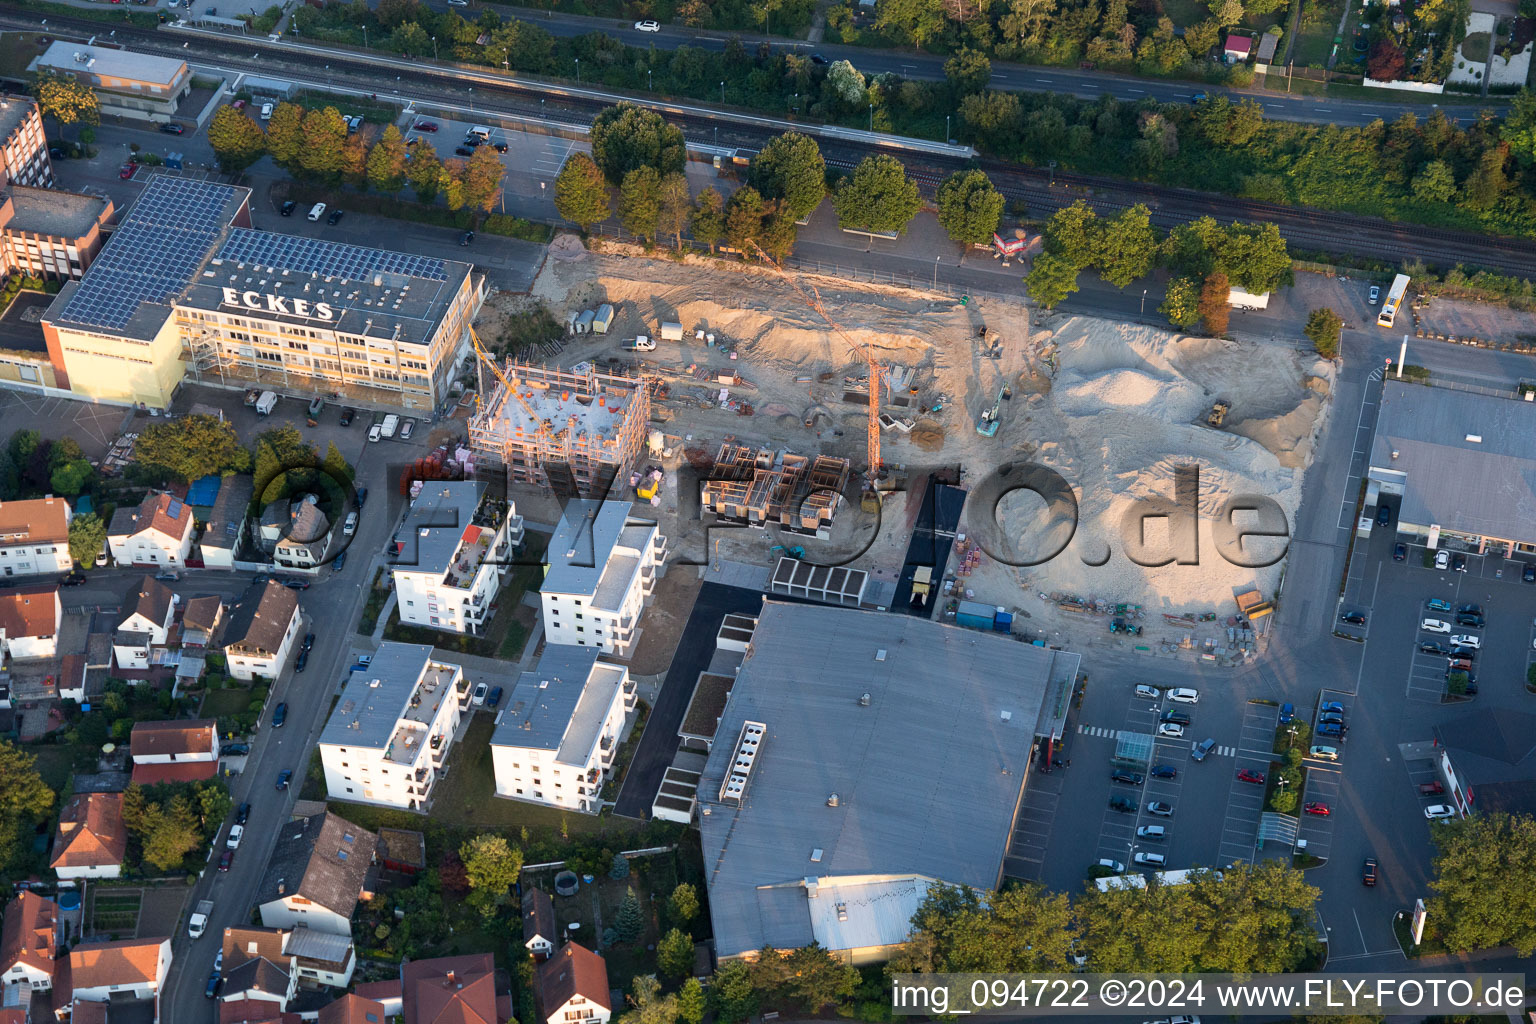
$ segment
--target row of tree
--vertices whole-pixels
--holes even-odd
[[[274,109],[265,129],[240,109],[228,104],[217,110],[206,132],[222,170],[237,174],[268,154],[280,168],[300,179],[396,195],[408,185],[422,203],[433,204],[441,196],[450,209],[489,212],[498,200],[506,169],[491,146],[478,146],[468,160],[453,158],[441,160],[430,142],[419,138],[408,146],[398,127],[389,124],[376,138],[367,130],[350,133],[343,115],[333,106],[307,110],[297,103],[281,103]]]
[[[41,497],[46,494],[58,494],[72,499],[92,489],[98,475],[78,442],[69,437],[53,440],[43,438],[37,430],[25,428],[15,431],[0,451],[0,501]],[[72,558],[81,564],[90,565],[106,539],[106,525],[100,515],[85,512],[72,517],[69,532],[69,541]]]
[[[1044,253],[1036,257],[1024,285],[1033,299],[1049,309],[1077,290],[1079,272],[1095,268],[1106,281],[1122,289],[1160,264],[1173,272],[1161,310],[1175,326],[1186,329],[1201,325],[1211,334],[1222,335],[1227,328],[1230,290],[1233,286],[1260,295],[1292,280],[1292,259],[1275,225],[1233,223],[1224,229],[1209,216],[1175,227],[1163,238],[1150,223],[1150,211],[1139,203],[1106,220],[1080,200],[1054,213],[1045,230]]]

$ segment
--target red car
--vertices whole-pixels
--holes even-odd
[[[1310,802],[1304,805],[1304,811],[1309,814],[1320,816],[1329,816],[1331,812],[1329,808],[1326,804],[1319,802]]]
[[[1249,769],[1243,769],[1237,772],[1237,780],[1245,782],[1259,784],[1264,784],[1265,780],[1265,776],[1263,773]]]
[[[419,131],[436,133],[439,129],[438,124],[428,121],[421,121],[414,124],[414,129]]]
[[[229,872],[232,862],[233,852],[229,850],[225,850],[221,855],[218,865],[218,871],[223,872]]]
[[[126,180],[132,178],[136,172],[137,164],[131,163],[127,163],[122,166],[120,170],[120,179]]]

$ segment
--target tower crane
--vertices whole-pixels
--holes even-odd
[[[826,311],[814,287],[804,288],[753,239],[748,239],[757,255],[785,279],[805,303],[818,314],[849,348],[863,358],[867,366],[869,385],[869,413],[867,427],[867,447],[868,469],[864,483],[865,501],[869,501],[872,495],[878,501],[878,481],[884,476],[879,419],[880,396],[882,387],[882,369],[873,349],[867,342],[855,341]]]
[[[496,363],[484,349],[472,325],[469,330],[472,345],[481,364],[489,368],[502,385],[506,392],[515,398],[534,425],[535,437],[541,444],[548,441],[552,433],[552,424],[540,417]],[[478,413],[484,394],[483,375],[477,387],[476,398],[476,409]]]

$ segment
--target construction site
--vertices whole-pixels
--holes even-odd
[[[1251,602],[1272,600],[1285,562],[1256,570],[1227,564],[1144,568],[1116,553],[1118,523],[1137,498],[1173,495],[1176,467],[1200,465],[1201,550],[1212,551],[1208,516],[1232,494],[1266,494],[1293,515],[1313,444],[1328,410],[1334,369],[1304,345],[1190,337],[1150,327],[1030,311],[1021,301],[969,299],[785,272],[774,265],[659,258],[609,244],[595,252],[569,236],[557,239],[529,297],[487,303],[476,326],[489,343],[533,301],[547,307],[556,323],[581,323],[583,310],[603,310],[595,329],[551,338],[540,352],[548,367],[507,363],[471,422],[472,445],[507,464],[514,480],[586,495],[607,481],[641,481],[627,496],[649,503],[674,547],[715,571],[728,562],[797,581],[807,573],[783,567],[784,558],[848,567],[890,584],[925,572],[925,613],[954,621],[961,601],[1006,609],[1015,633],[1084,643],[1084,630],[1121,642],[1209,650],[1213,643],[1244,657],[1242,625],[1224,628],[1240,594]],[[915,565],[913,539],[929,479],[946,479],[978,497],[998,470],[1027,460],[1050,467],[1072,483],[1080,517],[1071,546],[1041,565],[1021,566],[1052,531],[1043,505],[1024,492],[984,506],[968,496],[947,557]],[[1119,630],[1097,610],[1133,608]],[[708,531],[716,521],[759,529]]]

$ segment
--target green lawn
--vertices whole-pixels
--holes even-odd
[[[1335,25],[1324,25],[1302,30],[1297,39],[1292,55],[1294,64],[1298,66],[1325,65],[1333,44]]]
[[[1209,16],[1209,6],[1200,0],[1164,0],[1164,11],[1177,27],[1186,27],[1197,24]]]
[[[252,700],[252,691],[243,687],[209,690],[205,695],[199,714],[204,718],[233,717],[246,711]]]
[[[43,780],[56,794],[62,792],[68,783],[73,770],[76,757],[80,752],[77,746],[70,744],[33,744],[25,746],[24,750],[36,759],[36,767]]]
[[[13,79],[24,80],[27,75],[26,67],[34,57],[38,56],[44,48],[39,45],[38,41],[44,33],[6,32],[0,35],[0,75]]]

